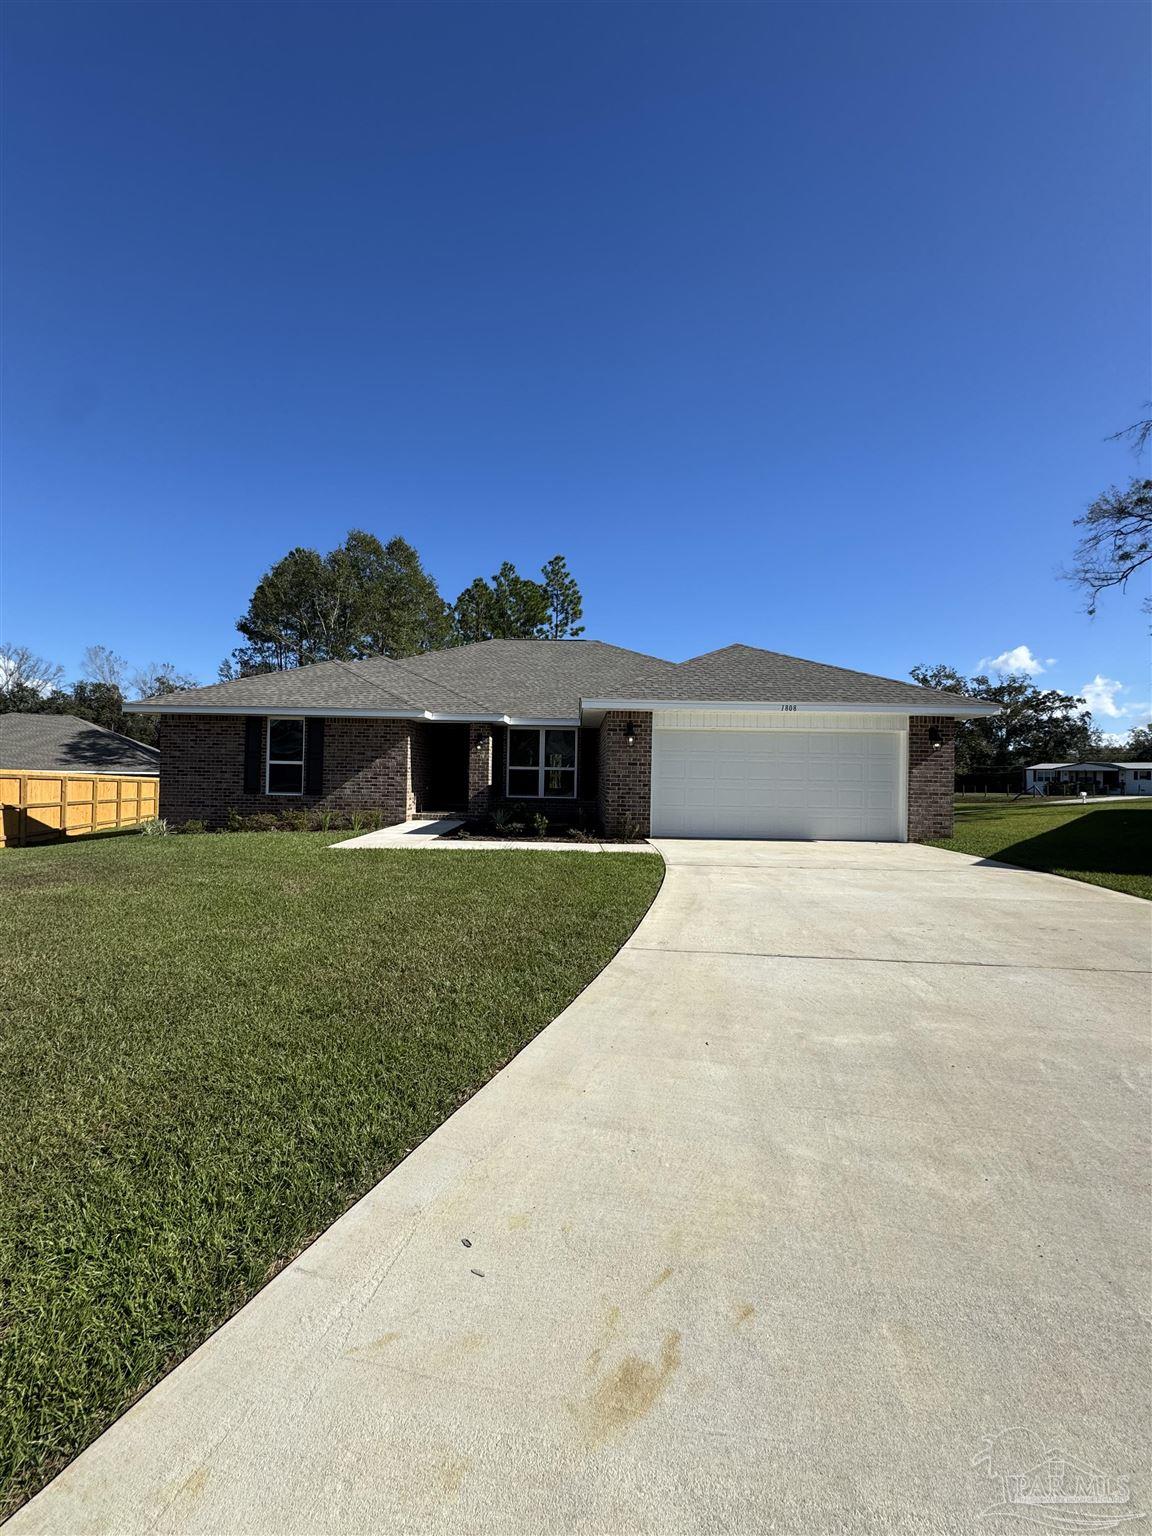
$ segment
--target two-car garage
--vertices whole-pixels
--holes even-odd
[[[653,714],[651,819],[653,836],[901,841],[907,837],[907,715],[805,711],[741,712],[676,710]]]

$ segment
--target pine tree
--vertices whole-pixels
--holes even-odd
[[[551,639],[574,638],[584,634],[584,626],[576,623],[583,615],[581,591],[569,570],[564,556],[557,554],[542,567],[543,585],[548,600],[547,634]]]

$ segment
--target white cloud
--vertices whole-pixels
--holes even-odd
[[[1093,714],[1117,718],[1130,712],[1117,698],[1117,695],[1125,691],[1124,685],[1117,680],[1107,678],[1098,673],[1093,680],[1083,685],[1079,691],[1089,709]]]
[[[985,657],[978,663],[978,671],[982,673],[991,672],[1037,675],[1045,671],[1046,664],[1033,655],[1028,645],[1019,645],[994,657]],[[1049,657],[1047,665],[1051,665],[1054,659]]]

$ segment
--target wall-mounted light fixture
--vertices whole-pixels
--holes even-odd
[[[626,727],[626,734],[629,747],[634,744],[636,732],[636,726],[634,721],[628,720]]]
[[[488,745],[491,739],[491,731],[481,729],[477,734],[475,746],[477,751],[483,751]]]
[[[934,751],[942,749],[943,739],[940,731],[938,727],[933,725],[929,728],[928,735],[928,740],[931,747]]]

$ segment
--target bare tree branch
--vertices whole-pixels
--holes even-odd
[[[1142,455],[1152,434],[1152,418],[1145,418],[1134,423],[1116,433],[1109,436],[1108,441],[1121,441],[1126,438],[1131,439],[1133,451],[1138,458]],[[1146,409],[1152,409],[1152,401],[1146,403]]]
[[[1152,561],[1152,480],[1134,478],[1124,490],[1113,487],[1093,502],[1083,516],[1075,520],[1075,525],[1086,529],[1075,550],[1073,568],[1064,574],[1066,580],[1083,589],[1088,595],[1087,613],[1094,615],[1101,595],[1109,589],[1125,590],[1132,576]],[[1144,607],[1152,612],[1152,598],[1145,597]]]

